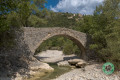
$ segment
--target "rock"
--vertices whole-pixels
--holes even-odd
[[[14,80],[16,79],[12,79],[9,77],[0,77],[0,80]]]
[[[23,80],[23,77],[17,72],[16,71],[15,76],[11,76],[11,77],[6,76],[0,77],[0,80]]]
[[[81,61],[77,63],[76,66],[77,67],[79,67],[82,68],[86,66],[84,65],[88,64],[84,61]]]
[[[68,62],[69,61],[60,61],[62,62],[58,62],[57,65],[60,66],[70,66]]]
[[[22,76],[18,73],[16,73],[16,75],[15,80],[23,80]]]
[[[38,61],[33,61],[35,62],[31,62],[29,66],[30,71],[29,71],[28,75],[30,75],[30,77],[33,77],[37,75],[45,75],[45,72],[49,72],[47,73],[54,71],[54,68],[50,67],[49,64]],[[33,78],[33,80],[34,80],[34,79]]]
[[[38,61],[34,61],[36,62],[32,62],[29,67],[30,70],[34,71],[38,71],[39,69],[44,70],[50,71],[54,71],[55,70],[46,63],[45,63]]]
[[[72,68],[70,69],[75,69],[77,67],[73,66],[69,66]]]
[[[79,62],[83,62],[85,60],[79,59],[70,59],[72,60],[68,60],[68,63],[72,65],[75,65]]]

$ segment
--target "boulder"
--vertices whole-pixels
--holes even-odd
[[[49,64],[38,61],[33,61],[35,62],[31,62],[29,67],[30,71],[28,73],[31,77],[36,75],[39,74],[45,75],[44,72],[53,72],[54,70],[54,68],[50,67]],[[33,78],[33,80],[34,80],[34,79]]]
[[[70,66],[68,62],[69,61],[60,61],[62,62],[58,62],[57,65],[60,66]]]
[[[76,65],[76,67],[84,68],[85,67],[87,63],[84,61],[80,61],[82,62],[78,62]]]
[[[83,62],[85,60],[79,59],[70,59],[72,60],[68,60],[68,63],[72,65],[75,65],[79,62]]]
[[[38,61],[34,61],[36,62],[32,62],[29,67],[30,70],[34,71],[43,70],[50,71],[54,71],[54,69],[53,68],[49,66],[49,64]]]

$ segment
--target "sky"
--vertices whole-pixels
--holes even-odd
[[[77,13],[89,15],[92,15],[96,7],[97,6],[103,3],[104,0],[47,0],[48,4],[47,2],[45,5],[46,8],[51,10],[55,12],[62,12]]]

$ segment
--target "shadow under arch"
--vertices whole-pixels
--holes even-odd
[[[79,40],[75,37],[71,35],[67,34],[61,34],[63,33],[59,34],[48,33],[48,35],[41,40],[36,46],[35,51],[43,42],[53,37],[60,36],[67,38],[74,42],[78,47],[81,51],[81,56],[78,56],[81,58],[85,60],[86,60],[86,52],[85,48]],[[35,52],[34,50],[34,55],[35,53]]]

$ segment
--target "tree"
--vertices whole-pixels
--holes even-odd
[[[28,19],[29,26],[32,27],[41,27],[46,24],[47,24],[47,20],[40,18],[35,15],[30,15]]]
[[[20,20],[21,26],[27,27],[28,24],[27,23],[28,19],[32,12],[30,6],[31,6],[30,1],[25,2],[27,1],[22,1],[22,2],[18,4],[18,8],[17,12],[19,16]]]
[[[108,61],[113,62],[117,69],[120,67],[119,63],[120,59],[120,48],[119,50],[120,40],[119,42],[120,38],[120,32],[119,34],[120,26],[119,28],[120,24],[119,22],[120,20],[119,15],[120,17],[120,12],[119,8],[120,0],[106,0],[103,5],[100,6],[96,8],[96,10],[94,16],[96,17],[95,19],[97,23],[98,26],[102,28],[97,28],[102,31],[103,35],[100,36],[103,36],[105,43],[104,41],[105,45],[106,46],[102,46],[104,47],[100,48],[98,52],[99,52],[101,57],[104,61]]]
[[[43,8],[44,6],[44,4],[45,0],[35,0],[35,3],[31,4],[31,0],[1,0],[0,3],[0,46],[4,47],[4,46],[8,44],[9,46],[9,42],[10,44],[12,40],[13,42],[13,33],[15,29],[13,28],[18,28],[22,26],[27,27],[28,25],[28,20],[29,18],[29,22],[32,22],[30,18],[31,18],[32,13],[33,14],[35,15],[39,10],[39,8]],[[38,25],[38,23],[44,23],[42,24],[46,23],[46,21],[42,19],[37,18],[37,16],[32,16],[35,19],[39,21],[35,21],[32,25]]]
[[[34,4],[40,9],[43,9],[44,8],[44,4],[48,2],[45,0],[33,0]]]
[[[9,13],[9,12],[14,11],[16,11],[17,3],[19,3],[19,1],[17,0],[1,0],[0,3],[0,48],[5,48],[12,45],[13,41],[13,31],[12,31],[10,26],[8,25],[7,16]]]

